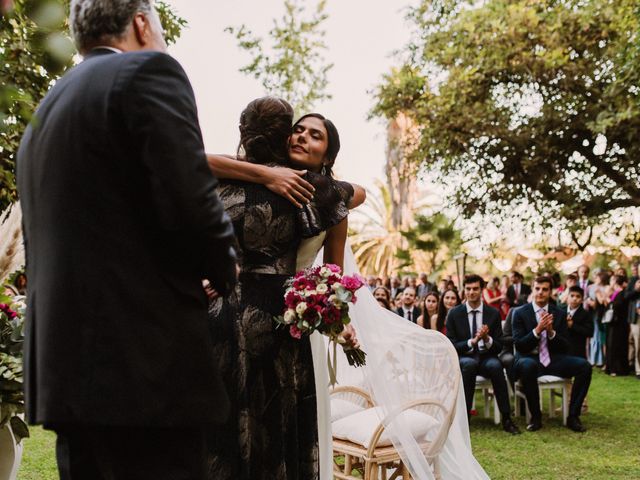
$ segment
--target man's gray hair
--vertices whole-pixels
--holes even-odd
[[[137,12],[150,13],[153,8],[154,0],[71,0],[70,13],[70,24],[77,48],[82,53],[94,47],[114,39],[122,38],[131,22]]]

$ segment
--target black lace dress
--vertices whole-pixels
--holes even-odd
[[[209,312],[217,359],[232,405],[228,421],[209,434],[208,478],[212,480],[312,480],[318,478],[318,449],[316,401],[312,357],[309,339],[295,340],[283,329],[277,329],[273,317],[283,313],[284,282],[295,273],[296,253],[302,237],[310,236],[339,222],[348,214],[346,202],[352,193],[350,185],[317,176],[312,182],[316,188],[316,199],[311,207],[300,211],[283,198],[272,193],[260,185],[229,181],[221,182],[218,192],[234,224],[241,268],[240,280],[235,290],[229,297],[212,302]]]

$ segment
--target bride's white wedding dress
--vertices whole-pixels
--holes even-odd
[[[477,480],[489,478],[472,454],[461,375],[458,365],[441,361],[454,349],[448,339],[436,331],[424,329],[379,306],[368,289],[362,288],[357,294],[358,302],[350,307],[350,316],[362,348],[367,354],[367,365],[359,368],[350,367],[340,348],[338,358],[338,384],[359,386],[370,392],[384,415],[414,399],[421,398],[434,398],[447,399],[449,404],[455,405],[455,416],[439,460],[441,477],[446,480]],[[318,428],[320,451],[320,480],[333,480],[331,416],[326,355],[327,349],[326,338],[316,333],[311,337],[318,410]],[[399,417],[384,428],[399,453],[414,479],[427,480],[435,478],[432,469],[410,430],[405,418]],[[322,262],[322,246],[326,235],[322,234],[303,241],[298,251],[297,271]],[[349,244],[346,245],[344,272],[348,274],[359,273]],[[455,399],[450,389],[457,378],[460,386]]]

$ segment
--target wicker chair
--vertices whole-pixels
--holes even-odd
[[[460,386],[460,375],[451,375],[441,390],[445,399],[435,398],[415,398],[388,413],[381,419],[376,420],[375,425],[368,425],[372,432],[370,439],[362,444],[334,437],[333,444],[334,466],[334,477],[343,480],[361,480],[362,478],[351,475],[354,469],[360,471],[365,480],[391,480],[400,479],[407,480],[412,478],[408,469],[404,464],[400,454],[393,445],[384,444],[380,441],[386,427],[400,415],[418,412],[425,413],[434,419],[435,425],[428,434],[419,440],[419,444],[437,479],[441,478],[438,457],[446,441],[455,413],[456,400]],[[361,403],[375,408],[370,395],[361,389],[352,387],[338,387],[331,394],[347,394],[361,397]],[[443,360],[452,367],[450,371],[454,372],[459,371],[457,354],[452,346]],[[340,464],[336,460],[340,457],[344,457],[344,463]],[[419,374],[419,369],[412,373]]]

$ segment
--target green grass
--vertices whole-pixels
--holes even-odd
[[[505,433],[489,419],[474,417],[471,422],[471,434],[474,453],[492,479],[518,479],[589,480],[640,479],[640,382],[634,376],[611,378],[595,370],[589,396],[589,413],[582,416],[583,423],[589,430],[583,434],[577,434],[562,426],[559,416],[553,419],[544,418],[544,427],[541,431],[512,436]],[[58,478],[54,456],[55,434],[37,427],[31,427],[31,438],[26,439],[22,466],[17,480],[53,480]],[[525,423],[523,417],[515,420],[523,431]],[[480,411],[483,403],[478,394],[477,406]]]

